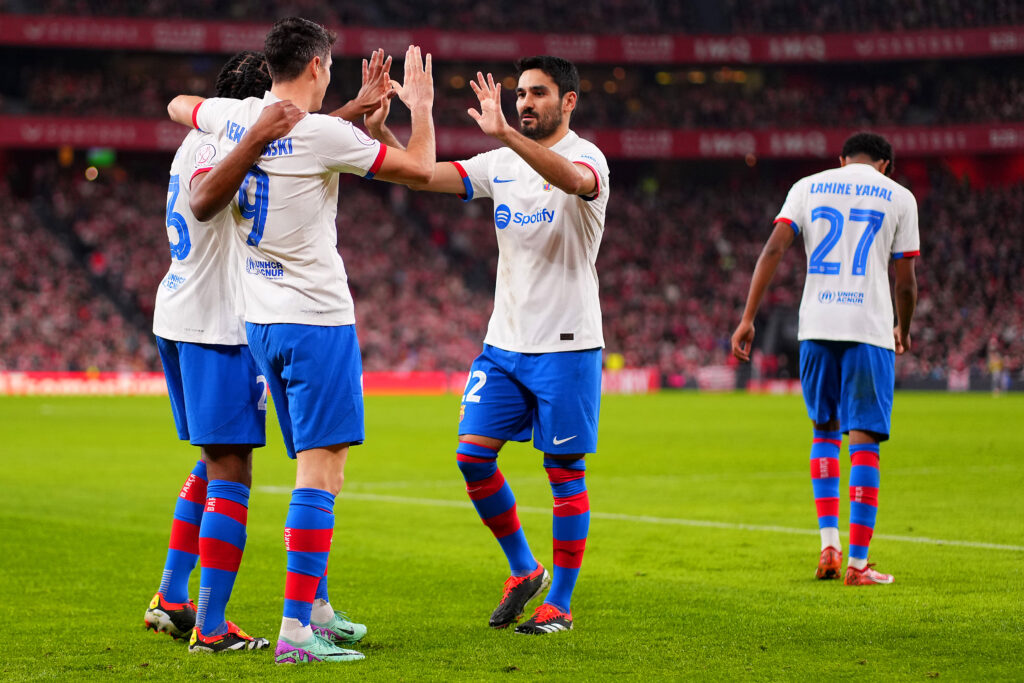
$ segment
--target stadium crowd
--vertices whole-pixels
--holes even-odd
[[[853,0],[840,3],[826,3],[809,0],[682,0],[673,2],[613,0],[520,0],[512,10],[500,4],[465,0],[447,0],[443,5],[412,0],[380,0],[370,3],[339,3],[326,0],[280,0],[268,8],[268,3],[257,0],[1,0],[0,12],[63,15],[148,17],[238,21],[251,21],[295,14],[332,26],[419,27],[480,31],[535,31],[537,18],[542,18],[547,31],[573,33],[751,33],[794,32],[834,33],[993,26],[1024,23],[1024,8],[1018,0]]]
[[[618,68],[590,65],[581,67],[582,87],[588,91],[576,116],[577,127],[600,128],[790,128],[822,125],[841,127],[999,122],[1024,120],[1024,79],[1001,59],[956,66],[929,64],[893,65],[882,73],[841,65],[782,69],[727,69],[660,71],[651,67]],[[0,113],[75,116],[125,116],[124,102],[131,100],[130,116],[164,119],[166,102],[179,93],[211,93],[221,60],[209,57],[181,58],[147,54],[128,60],[114,56],[81,58],[74,52],[51,54],[43,65],[23,55],[11,57],[11,73],[0,81]],[[471,126],[466,110],[476,100],[468,86],[470,66],[439,64],[435,121],[442,126]],[[338,60],[325,111],[343,104],[342,93],[353,96],[358,89],[359,66],[356,60]],[[478,67],[501,76],[511,73],[511,64],[482,64]],[[512,110],[513,93],[506,92],[506,109]],[[400,122],[403,112],[395,110],[395,120]]]
[[[159,369],[149,330],[154,295],[170,259],[162,223],[167,181],[141,169],[157,167],[152,163],[137,169],[108,169],[94,183],[54,164],[39,166],[31,197],[15,198],[4,186],[0,199],[14,248],[0,254],[0,284],[7,294],[1,304],[0,362],[8,369]],[[700,367],[730,364],[729,338],[744,301],[752,267],[787,189],[781,179],[754,181],[737,176],[723,183],[669,172],[616,181],[598,264],[608,352],[623,354],[627,366],[656,366],[664,376],[693,377]],[[496,257],[490,208],[485,201],[463,204],[457,199],[344,177],[341,194],[346,211],[339,212],[339,248],[344,257],[356,303],[365,367],[369,370],[463,370],[479,349],[491,308]],[[1024,210],[1024,185],[976,189],[936,170],[925,193],[918,189],[923,249],[919,265],[920,305],[914,328],[915,352],[898,360],[899,376],[941,379],[951,369],[982,368],[993,343],[1015,378],[1024,371],[1024,295],[1016,285],[1024,278],[1024,246],[1020,239],[1001,239],[999,230],[977,227],[1011,225]],[[805,262],[799,245],[788,253],[762,310],[765,317],[797,308]],[[126,320],[104,292],[124,295],[137,312]],[[784,359],[767,358],[762,368],[766,374],[788,371]],[[41,224],[39,205],[53,205],[51,230]],[[59,231],[66,228],[72,238],[69,248]],[[27,263],[25,253],[39,256]]]

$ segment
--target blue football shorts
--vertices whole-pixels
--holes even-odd
[[[266,377],[276,410],[289,457],[294,458],[298,452],[345,443],[356,446],[364,441],[364,414],[361,358],[355,326],[321,326],[283,323],[267,324],[245,323],[249,345],[257,364]]]
[[[266,399],[267,384],[246,345],[214,345],[175,341],[156,337],[159,354],[161,358],[178,436],[196,446],[237,444],[259,446],[265,445]]]
[[[485,344],[483,351],[472,364],[461,406],[459,435],[471,434],[509,441],[528,441],[532,435],[535,448],[549,454],[596,453],[602,377],[602,349],[545,353],[515,353]]]
[[[837,418],[844,433],[854,430],[873,432],[883,441],[889,438],[894,389],[894,351],[865,343],[815,340],[800,341],[800,372],[803,394],[810,419],[817,424]]]

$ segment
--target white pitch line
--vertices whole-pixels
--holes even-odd
[[[626,522],[750,531],[819,536],[818,530],[769,525],[756,525],[705,520],[643,516],[591,511],[592,518]],[[367,493],[345,492],[344,497],[349,499],[400,504],[472,509],[472,504],[464,501],[407,497]],[[932,538],[882,534],[874,534],[874,538],[902,542],[958,547],[1024,552],[1024,546],[965,541],[936,539]],[[291,494],[292,488],[273,486],[256,487],[259,492],[278,494]],[[522,506],[518,506],[518,511],[533,514],[551,515],[551,509]]]

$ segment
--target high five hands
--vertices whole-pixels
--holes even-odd
[[[494,81],[492,74],[488,73],[485,80],[483,73],[478,71],[476,81],[470,80],[470,86],[479,99],[480,109],[471,108],[467,110],[468,115],[476,121],[482,131],[487,135],[501,139],[504,133],[511,129],[502,111],[501,104],[501,84]]]
[[[390,85],[404,104],[412,111],[423,107],[432,108],[434,98],[432,72],[432,56],[428,53],[424,60],[419,46],[410,45],[406,53],[404,69],[404,81],[400,83],[390,80]]]

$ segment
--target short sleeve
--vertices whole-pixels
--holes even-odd
[[[239,101],[228,98],[211,98],[201,101],[194,109],[192,115],[192,121],[195,128],[203,133],[212,133],[224,122],[227,110]]]
[[[191,157],[189,164],[190,181],[200,174],[210,171],[220,160],[219,150],[216,137],[211,134],[200,134],[200,136],[191,147]]]
[[[796,234],[800,234],[801,228],[798,221],[804,215],[804,207],[806,194],[803,190],[803,181],[800,181],[792,186],[780,211],[773,222],[773,225],[781,222],[789,225]]]
[[[905,206],[896,228],[892,249],[892,257],[896,259],[918,256],[920,252],[920,245],[917,203],[912,193],[907,190]]]
[[[387,153],[387,146],[373,139],[351,123],[341,118],[314,114],[306,117],[305,125],[310,127],[310,139],[316,141],[313,151],[325,169],[335,172],[357,174],[371,179],[379,170]]]
[[[593,193],[579,196],[586,201],[592,201],[600,197],[603,190],[609,186],[609,173],[607,161],[602,153],[595,147],[591,149],[583,149],[575,150],[569,158],[573,163],[583,166],[591,170],[597,182]]]
[[[467,192],[460,196],[465,202],[478,198],[489,198],[493,196],[490,169],[493,152],[484,152],[469,159],[453,163],[462,178]]]

